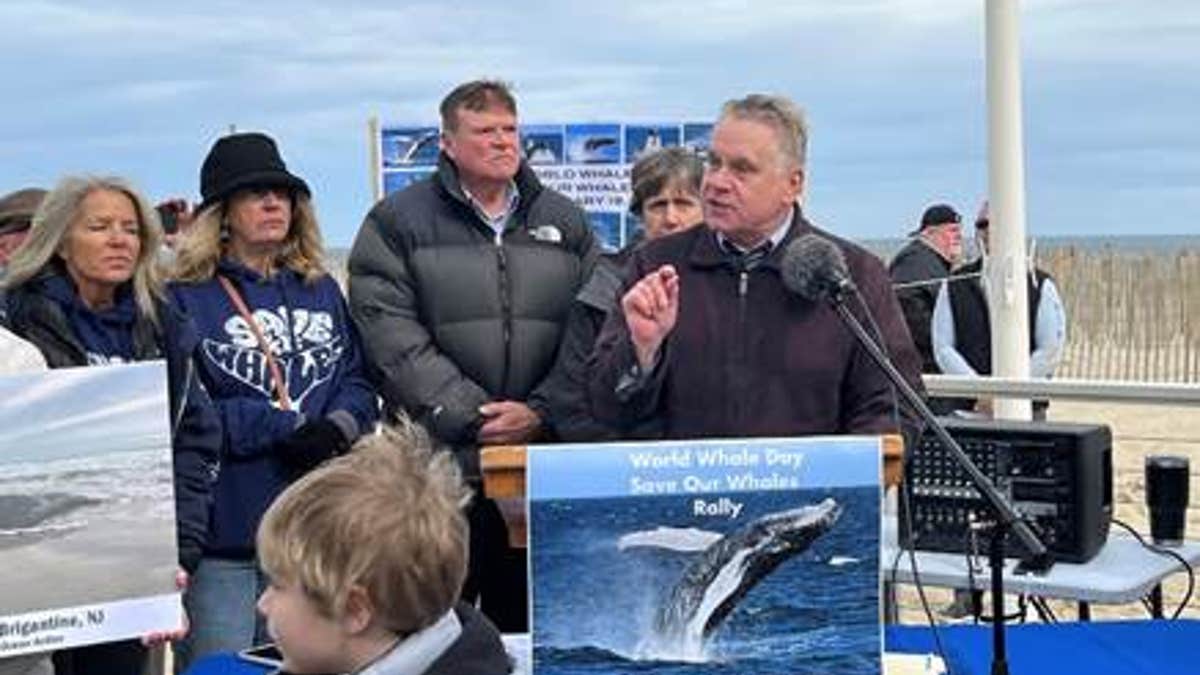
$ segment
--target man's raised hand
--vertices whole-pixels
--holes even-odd
[[[673,265],[663,265],[642,278],[622,297],[622,305],[639,366],[646,370],[653,366],[662,343],[676,324],[679,302],[679,278]]]

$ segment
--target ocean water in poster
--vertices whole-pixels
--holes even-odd
[[[529,501],[533,672],[539,675],[580,675],[588,673],[877,673],[881,669],[878,571],[880,452],[878,439],[851,437],[801,438],[530,447],[527,462]]]

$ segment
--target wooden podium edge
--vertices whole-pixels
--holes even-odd
[[[509,545],[514,548],[527,548],[526,481],[525,477],[526,455],[526,446],[489,446],[480,449],[480,461],[485,494],[496,502],[508,527]]]
[[[903,475],[905,443],[903,437],[899,434],[885,434],[881,436],[882,444],[883,476],[884,489],[899,485]]]

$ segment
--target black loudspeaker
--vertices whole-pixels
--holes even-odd
[[[964,420],[955,418],[941,418],[949,432],[976,465],[1014,506],[1058,561],[1081,563],[1092,559],[1106,542],[1112,516],[1112,436],[1108,426],[1041,422]],[[953,552],[973,551],[986,556],[986,540],[974,543],[968,524],[973,520],[991,520],[989,507],[966,473],[928,429],[917,447],[907,454],[904,488],[907,494],[900,516],[900,545],[926,551]],[[1018,540],[1010,536],[1005,543],[1006,556],[1021,558],[1026,554]]]

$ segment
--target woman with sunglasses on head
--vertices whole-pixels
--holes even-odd
[[[221,430],[210,401],[197,377],[193,356],[197,341],[193,326],[167,297],[156,262],[162,234],[156,213],[128,181],[120,178],[71,176],[63,179],[43,200],[35,215],[27,238],[12,258],[2,281],[9,330],[36,346],[50,368],[92,366],[164,359],[167,365],[179,563],[188,574],[197,568],[207,530],[209,498],[219,459]],[[54,658],[59,675],[78,675],[139,672],[146,660],[146,648],[136,639],[60,651]],[[181,574],[175,580],[177,587],[187,584],[187,577]]]
[[[201,335],[200,372],[224,423],[223,465],[216,485],[208,543],[184,602],[193,624],[190,634],[177,651],[181,667],[209,653],[240,650],[267,639],[254,607],[264,582],[255,559],[254,534],[265,508],[290,482],[325,459],[345,451],[358,436],[371,430],[377,419],[376,395],[364,376],[360,343],[338,286],[324,267],[322,244],[308,184],[288,171],[273,140],[262,133],[239,133],[219,139],[211,149],[201,169],[202,202],[190,230],[178,246],[171,291],[193,319]]]

